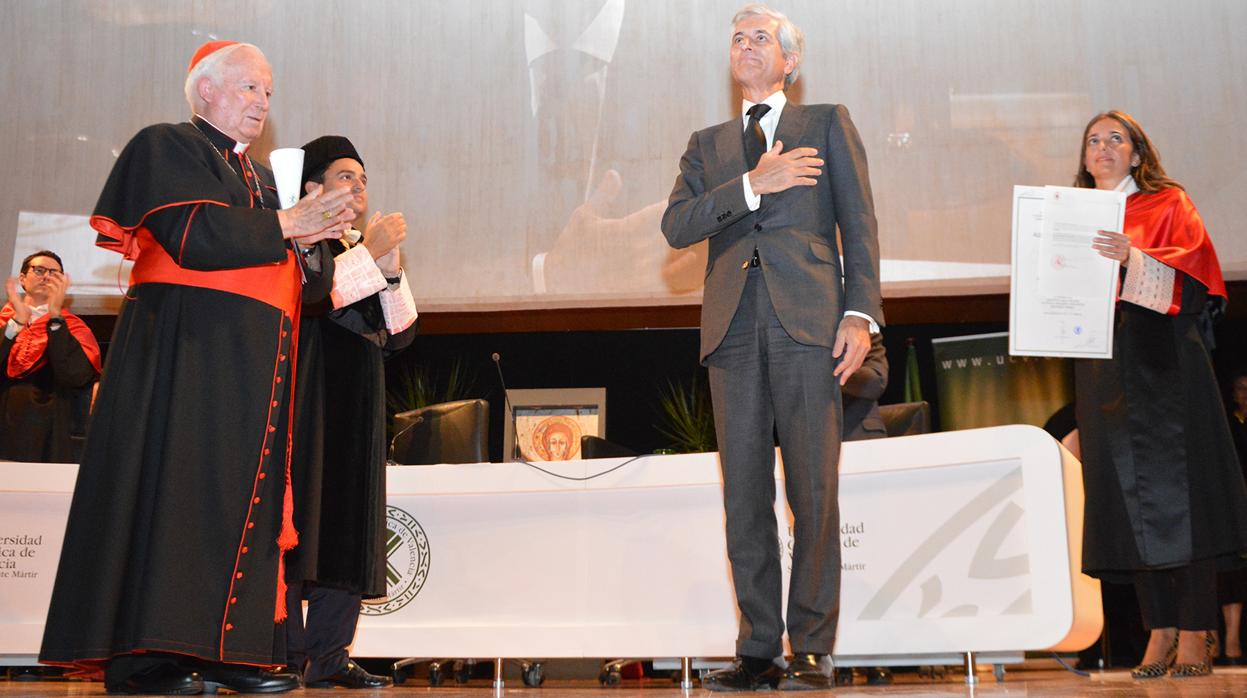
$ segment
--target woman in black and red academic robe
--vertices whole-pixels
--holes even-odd
[[[1083,568],[1092,577],[1135,584],[1144,621],[1152,633],[1142,663],[1131,673],[1136,679],[1209,674],[1216,647],[1217,614],[1215,580],[1217,570],[1241,566],[1247,549],[1247,494],[1226,423],[1210,358],[1212,320],[1225,304],[1226,290],[1215,251],[1199,214],[1181,185],[1165,175],[1155,148],[1133,117],[1113,110],[1094,117],[1085,128],[1075,186],[1127,192],[1124,233],[1101,232],[1092,245],[1103,255],[1122,262],[1123,276],[1116,310],[1112,359],[1076,361],[1077,418],[1081,442],[1086,493]]]

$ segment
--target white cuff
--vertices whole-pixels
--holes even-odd
[[[334,309],[342,308],[387,288],[388,284],[366,247],[359,245],[335,257],[335,268],[331,296]]]
[[[385,289],[379,295],[380,302],[388,331],[391,335],[400,333],[410,327],[418,317],[418,312],[412,295],[407,282],[407,275],[402,271],[397,289]]]
[[[750,211],[756,211],[760,207],[761,199],[761,195],[755,194],[751,186],[748,173],[745,173],[742,179],[745,199],[748,207]]]
[[[17,334],[21,332],[24,326],[19,323],[14,319],[10,319],[6,324],[5,329],[5,336],[11,340],[16,338]]]
[[[1175,269],[1142,252],[1139,248],[1130,247],[1126,276],[1121,288],[1120,299],[1163,314],[1168,314],[1174,300]]]
[[[846,310],[845,312],[845,316],[854,316],[866,319],[869,324],[869,333],[873,335],[880,333],[880,328],[876,321],[872,317],[867,314],[856,311]]]

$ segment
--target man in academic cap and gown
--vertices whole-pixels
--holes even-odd
[[[321,241],[322,258],[335,258],[333,291],[329,299],[305,302],[300,334],[294,456],[292,470],[300,544],[287,558],[288,606],[293,613],[286,625],[289,667],[302,673],[308,687],[378,688],[389,685],[390,679],[369,673],[350,660],[347,648],[353,641],[362,599],[386,596],[385,468],[386,464],[384,359],[410,345],[416,332],[416,308],[398,258],[407,227],[402,214],[375,212],[363,233],[352,229],[340,240]],[[303,186],[306,195],[318,190],[351,192],[348,204],[360,221],[368,207],[367,177],[362,158],[348,138],[323,135],[304,146]],[[305,598],[309,602],[306,626],[294,611]]]
[[[355,214],[346,206],[347,192],[308,196],[290,209],[278,211],[271,173],[251,161],[246,149],[260,136],[268,113],[273,74],[263,54],[255,46],[216,40],[197,50],[188,69],[185,89],[194,117],[187,123],[154,125],[141,130],[120,153],[90,220],[99,245],[135,260],[129,287],[114,334],[83,453],[41,651],[40,660],[102,676],[110,693],[190,694],[224,688],[242,692],[280,692],[299,687],[298,677],[269,671],[284,662],[285,593],[281,557],[296,544],[289,477],[291,399],[301,298],[326,294],[333,260],[322,260],[320,275],[303,263],[301,249],[342,234]]]

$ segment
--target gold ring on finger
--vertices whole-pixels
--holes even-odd
[[[328,220],[332,218],[332,215],[328,210],[324,211],[322,215],[324,220]]]

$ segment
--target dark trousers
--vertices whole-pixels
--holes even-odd
[[[325,679],[346,668],[349,657],[347,649],[353,640],[360,610],[361,596],[343,590],[306,583],[289,583],[287,594],[288,617],[286,623],[287,664],[302,669],[305,682],[313,682]],[[304,598],[309,602],[306,625],[301,611]]]
[[[707,359],[724,484],[727,545],[740,617],[737,654],[768,659],[781,654],[785,621],[781,613],[782,593],[781,560],[775,512],[774,433],[778,433],[783,458],[787,498],[794,518],[793,559],[787,613],[787,630],[793,651],[829,655],[834,644],[839,610],[840,561],[838,495],[838,468],[842,414],[838,381],[833,375],[835,361],[830,348],[798,344],[782,327],[774,311],[761,269],[750,268],[740,304],[722,344]]]
[[[1135,586],[1145,627],[1151,629],[1176,627],[1181,630],[1217,630],[1219,622],[1216,589],[1216,576],[1214,563],[1210,560],[1203,560],[1178,568],[1135,572]]]

